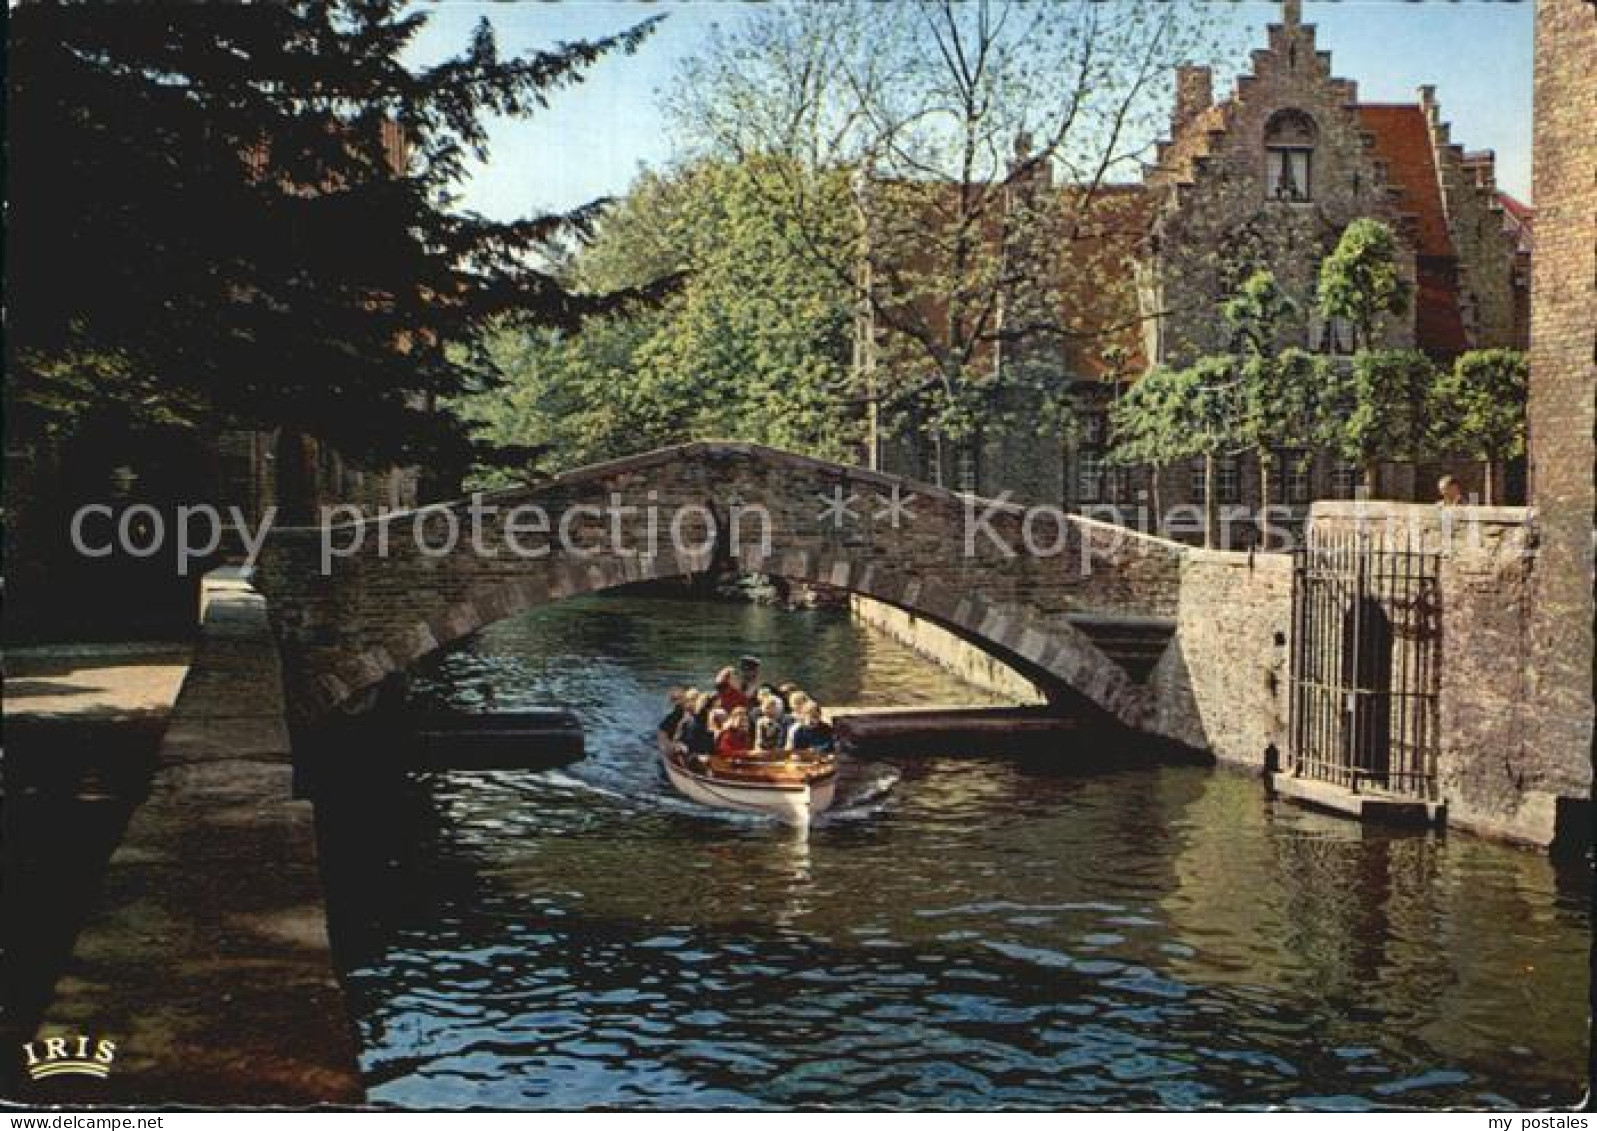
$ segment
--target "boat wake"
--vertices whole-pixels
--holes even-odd
[[[886,809],[893,803],[892,791],[903,776],[900,770],[888,764],[845,758],[840,767],[837,797],[831,809],[819,816],[814,823],[819,826],[870,819]]]

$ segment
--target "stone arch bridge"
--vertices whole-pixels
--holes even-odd
[[[1016,668],[1056,702],[1106,714],[1131,727],[1148,727],[1157,706],[1145,677],[1174,632],[1183,545],[1045,508],[975,498],[899,478],[745,443],[704,442],[678,446],[574,471],[544,482],[400,513],[273,532],[256,566],[255,585],[265,595],[284,658],[291,714],[302,724],[357,704],[389,677],[429,653],[499,620],[559,599],[644,581],[734,567],[864,595],[933,622]]]

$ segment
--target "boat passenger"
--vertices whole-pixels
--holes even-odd
[[[720,670],[715,677],[715,688],[714,705],[729,712],[747,706],[749,699],[738,682],[736,670],[728,665]]]
[[[669,712],[658,725],[657,730],[668,739],[674,739],[680,722],[686,710],[684,703],[687,689],[677,686],[669,689],[668,698],[671,706]]]
[[[823,752],[832,752],[836,746],[835,730],[824,719],[820,705],[812,701],[807,706],[800,722],[790,733],[788,741],[788,750],[813,750]]]
[[[702,723],[706,717],[709,709],[713,702],[713,695],[702,691],[696,687],[690,686],[683,695],[685,711],[697,715]]]
[[[689,754],[710,754],[715,746],[715,739],[699,712],[702,701],[707,697],[696,691],[691,699],[685,699],[686,710],[679,724],[676,736],[676,744]]]
[[[756,749],[762,751],[774,751],[782,749],[787,728],[783,724],[781,699],[774,695],[764,698],[760,715],[755,723],[754,734],[754,744]]]
[[[736,756],[748,752],[752,746],[752,737],[746,708],[740,707],[731,711],[725,725],[715,738],[715,753],[727,756]]]
[[[792,730],[803,724],[807,707],[813,701],[809,695],[800,689],[795,689],[792,694],[790,702],[790,709],[785,721],[785,735],[791,735]]]
[[[739,661],[739,686],[748,701],[753,699],[760,684],[761,660],[753,655],[743,655]]]
[[[801,690],[796,683],[790,681],[777,685],[776,692],[783,701],[785,707],[791,712],[793,708],[794,696],[802,694]]]
[[[719,708],[713,708],[709,713],[707,720],[707,726],[712,736],[717,737],[726,725],[729,715],[727,711]]]

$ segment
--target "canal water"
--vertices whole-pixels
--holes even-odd
[[[1249,775],[1195,766],[1129,766],[1064,740],[1049,757],[1010,758],[999,746],[960,757],[906,757],[862,766],[848,797],[807,834],[696,807],[669,794],[655,767],[651,734],[668,684],[699,681],[743,651],[759,651],[772,678],[793,678],[831,705],[971,700],[970,690],[835,610],[791,612],[742,604],[612,595],[566,602],[490,628],[418,673],[416,696],[469,711],[569,705],[587,722],[589,758],[557,771],[437,774],[373,782],[320,801],[333,930],[373,1102],[400,1106],[761,1108],[806,1105],[895,1108],[1270,1105],[1333,1108],[1573,1104],[1585,1081],[1590,889],[1585,870],[1463,836],[1384,832],[1274,802]]]

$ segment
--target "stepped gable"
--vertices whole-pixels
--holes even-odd
[[[1325,83],[1335,92],[1344,121],[1340,124],[1356,134],[1366,129],[1359,118],[1356,82],[1333,75],[1330,52],[1316,48],[1316,26],[1302,23],[1300,5],[1291,1],[1284,6],[1284,22],[1267,25],[1268,46],[1251,51],[1249,70],[1237,76],[1232,94],[1199,112],[1176,113],[1170,137],[1157,143],[1155,162],[1145,170],[1145,182],[1151,185],[1191,186],[1214,160],[1230,134],[1247,115],[1255,100],[1274,105],[1282,85]],[[1382,169],[1370,189],[1377,194],[1386,186]],[[1374,151],[1374,138],[1365,138],[1365,149]]]
[[[1393,344],[1409,343],[1443,360],[1476,345],[1512,344],[1523,336],[1523,294],[1529,254],[1529,214],[1521,204],[1506,202],[1495,186],[1495,156],[1488,152],[1467,153],[1452,140],[1431,86],[1423,86],[1415,103],[1360,103],[1356,83],[1333,75],[1330,53],[1317,49],[1314,26],[1301,23],[1301,3],[1287,0],[1281,22],[1268,25],[1268,45],[1255,51],[1228,97],[1212,102],[1208,68],[1178,67],[1170,137],[1158,144],[1154,163],[1145,170],[1144,182],[1162,198],[1154,245],[1156,253],[1165,235],[1184,249],[1189,304],[1229,284],[1193,259],[1209,248],[1262,237],[1266,255],[1278,263],[1306,241],[1320,241],[1326,251],[1349,221],[1368,216],[1391,224],[1412,252],[1415,299],[1410,336],[1405,330]],[[1308,117],[1315,132],[1312,200],[1259,206],[1260,146],[1278,114],[1296,110]],[[1282,281],[1304,298],[1314,290],[1311,271]],[[1200,326],[1181,338],[1206,338]]]
[[[1508,213],[1496,183],[1495,154],[1489,150],[1470,153],[1452,139],[1450,124],[1443,120],[1433,85],[1419,87],[1420,102],[1429,126],[1445,216],[1456,248],[1459,295],[1471,346],[1513,346],[1524,349],[1528,344],[1529,249],[1526,232]]]

